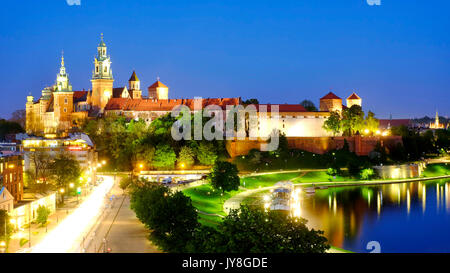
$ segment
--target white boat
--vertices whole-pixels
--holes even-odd
[[[315,187],[308,187],[304,189],[305,193],[308,194],[315,194]]]
[[[290,211],[291,195],[292,192],[294,187],[292,183],[287,181],[283,181],[275,184],[276,187],[273,192],[272,197],[272,201],[271,203],[270,210],[277,211]]]

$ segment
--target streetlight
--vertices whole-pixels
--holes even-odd
[[[62,188],[60,189],[61,197],[61,202],[65,201],[64,200],[64,192],[65,192],[64,188]]]
[[[0,247],[1,253],[5,253],[6,251],[6,242],[5,241],[1,241],[0,243]]]

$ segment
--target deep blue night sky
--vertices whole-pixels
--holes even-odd
[[[345,99],[354,90],[363,98],[363,109],[373,111],[381,118],[388,118],[390,113],[395,118],[433,116],[437,107],[441,115],[449,115],[450,87],[450,1],[399,0],[382,0],[382,6],[368,6],[365,0],[313,0],[277,1],[223,0],[219,1],[153,0],[81,0],[81,6],[69,6],[65,0],[23,0],[19,1],[3,1],[0,13],[0,91],[2,95],[0,117],[9,118],[11,112],[25,107],[26,97],[30,91],[36,98],[44,87],[54,84],[59,67],[61,51],[64,50],[67,70],[74,90],[89,89],[94,56],[102,31],[112,59],[112,68],[116,86],[124,86],[135,68],[144,90],[159,77],[170,89],[170,98],[205,97],[231,97],[240,96],[244,99],[256,97],[262,103],[298,103],[306,98],[318,104],[319,98],[331,90]]]

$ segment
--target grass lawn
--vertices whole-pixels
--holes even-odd
[[[245,188],[249,189],[253,189],[261,187],[265,187],[274,186],[274,184],[280,181],[285,181],[293,179],[300,176],[303,172],[293,172],[291,173],[285,173],[269,174],[257,176],[250,176],[242,178],[241,179],[241,186],[244,186],[244,181],[245,183]]]
[[[211,216],[198,213],[199,219],[199,223],[203,225],[215,228],[222,220],[222,218],[217,216]]]
[[[241,191],[237,191],[227,192],[222,196],[221,195],[222,192],[215,190],[209,184],[205,184],[200,186],[186,189],[183,191],[185,195],[190,197],[194,206],[199,210],[211,214],[217,214],[225,216],[226,215],[223,211],[223,205],[224,201],[230,198]],[[202,215],[198,214],[201,216],[206,216]]]
[[[423,175],[424,177],[441,176],[446,175],[450,175],[450,164],[442,163],[440,164],[432,164],[428,165],[426,169],[423,171]]]

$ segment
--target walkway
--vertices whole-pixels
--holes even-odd
[[[130,197],[119,188],[117,182],[111,192],[111,203],[100,218],[96,225],[88,235],[85,242],[85,252],[94,253],[103,252],[109,248],[111,253],[154,253],[161,252],[148,240],[149,232],[145,227],[136,217],[134,212],[130,207]]]
[[[48,217],[48,221],[46,227],[42,227],[38,224],[34,224],[32,223],[30,228],[26,228],[21,231],[16,232],[12,234],[8,249],[8,253],[25,252],[30,251],[30,247],[37,245],[41,240],[63,220],[75,209],[77,208],[79,204],[83,201],[84,197],[87,193],[83,192],[83,195],[80,197],[66,197],[65,201],[64,206],[57,208],[55,212]],[[21,240],[27,243],[20,245]]]

